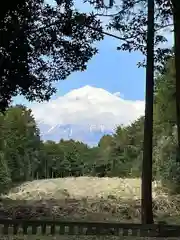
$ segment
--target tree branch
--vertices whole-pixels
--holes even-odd
[[[172,23],[170,24],[168,24],[160,27],[156,29],[155,28],[155,32],[156,32],[165,28],[169,27],[173,27],[175,25]]]
[[[95,18],[96,16],[101,17],[113,17],[117,16],[120,12],[116,12],[118,13],[110,14],[102,14],[104,13],[100,14],[101,13],[94,14]]]
[[[96,28],[89,25],[83,25],[86,26],[88,28],[92,29],[98,32],[111,37],[124,41],[128,41],[128,38],[123,38],[118,36],[104,31]],[[131,38],[133,37],[128,37]]]

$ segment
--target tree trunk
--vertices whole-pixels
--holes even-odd
[[[145,109],[144,133],[143,155],[142,170],[142,188],[141,192],[142,196],[141,205],[141,221],[145,224],[149,224],[153,223],[152,200],[152,149],[153,127],[153,105],[154,83],[154,0],[148,0],[148,18],[147,41],[147,54],[146,77],[146,86]]]
[[[179,162],[180,158],[180,0],[172,0],[173,9],[174,31],[174,44],[175,60],[176,78],[176,112],[177,130],[178,146],[177,153],[177,159]]]

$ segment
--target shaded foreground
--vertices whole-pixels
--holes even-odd
[[[0,212],[0,217],[8,218],[29,219],[46,219],[88,221],[95,221],[122,222],[136,223],[140,222],[140,183],[141,185],[140,179],[101,178],[83,177],[77,178],[52,179],[42,180],[38,180],[25,183],[13,189],[6,195],[2,196]],[[155,221],[165,221],[172,224],[180,224],[180,201],[178,196],[168,196],[162,188],[160,184],[154,183],[153,186],[153,204],[155,219]],[[61,240],[80,239],[78,240],[113,239],[111,240],[119,239],[119,237],[112,236],[61,236]],[[1,236],[1,239],[15,239],[19,240],[27,238],[31,240],[36,239],[60,239],[57,237],[36,236],[27,236],[29,237],[19,236],[15,237],[11,236]],[[132,239],[132,237],[124,237],[121,239]],[[136,240],[144,238],[137,237]],[[154,238],[145,238],[148,239],[156,239]]]
[[[118,223],[96,222],[73,221],[47,220],[19,220],[0,219],[0,233],[13,236],[48,236],[57,237],[70,236],[68,237],[74,236],[105,236],[114,237],[116,236],[120,238],[127,237],[132,237],[136,238],[143,237],[154,237],[159,238],[176,237],[180,237],[180,230],[179,225],[155,224],[144,224],[122,223]]]

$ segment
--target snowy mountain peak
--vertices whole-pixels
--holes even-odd
[[[77,100],[81,100],[85,99],[90,101],[91,100],[95,100],[99,102],[106,101],[112,101],[112,99],[116,99],[117,97],[116,95],[112,94],[105,90],[101,88],[92,87],[92,86],[87,85],[83,87],[78,89],[75,89],[66,94],[64,97],[66,97],[72,100],[72,99]]]
[[[55,99],[45,103],[35,104],[32,108],[33,113],[38,123],[40,128],[43,132],[43,137],[47,139],[54,139],[58,140],[61,138],[67,138],[67,134],[72,136],[71,138],[89,143],[93,141],[92,137],[96,139],[98,133],[98,138],[108,132],[112,132],[116,126],[122,124],[126,125],[135,120],[139,117],[144,114],[144,101],[135,101],[122,99],[118,93],[113,94],[101,88],[98,88],[87,85],[78,89],[74,89],[68,93]]]

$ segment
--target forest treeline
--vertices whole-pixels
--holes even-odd
[[[40,132],[31,111],[24,106],[18,105],[9,108],[5,113],[0,116],[0,191],[6,190],[15,183],[38,179],[74,176],[97,176],[102,177],[106,176],[113,177],[141,177],[141,168],[143,145],[143,131],[144,117],[141,117],[127,127],[118,126],[113,135],[106,135],[101,138],[97,146],[92,148],[81,142],[70,140],[67,141],[61,139],[58,143],[51,141],[43,142],[40,138]],[[173,191],[179,191],[178,187],[180,182],[180,164],[176,160],[176,122],[175,99],[175,74],[174,61],[172,58],[166,65],[164,73],[156,76],[155,83],[154,124],[153,159],[153,175],[154,179],[160,180]]]

